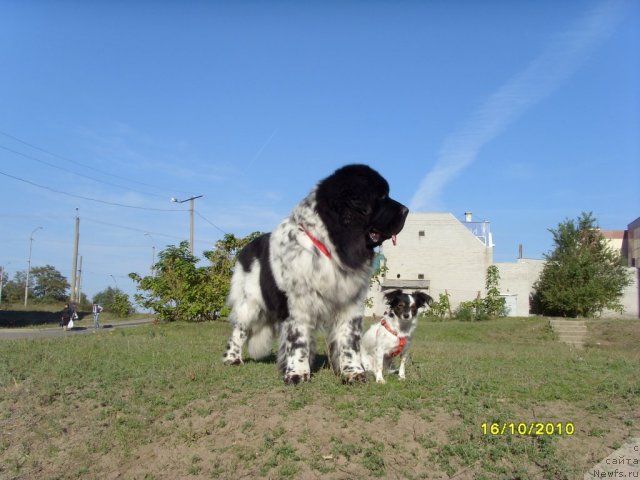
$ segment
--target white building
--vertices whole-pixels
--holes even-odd
[[[381,251],[388,270],[380,284],[374,283],[369,294],[373,301],[373,308],[367,308],[366,315],[385,312],[384,293],[399,288],[405,291],[419,290],[426,291],[436,302],[441,294],[448,294],[452,311],[462,302],[486,295],[485,285],[487,268],[493,264],[493,241],[489,222],[474,222],[470,213],[465,213],[465,221],[458,220],[451,213],[410,213],[402,231],[397,237],[397,246],[387,241]],[[511,316],[527,316],[530,312],[530,295],[544,265],[544,260],[519,258],[514,262],[495,263],[500,273],[500,291],[506,300]],[[638,317],[638,276],[636,268],[634,284],[625,290],[622,301],[628,316]]]
[[[388,270],[381,284],[374,284],[370,293],[374,303],[367,314],[384,312],[384,293],[397,288],[407,291],[418,289],[425,291],[437,301],[440,294],[448,294],[452,309],[457,308],[458,304],[486,294],[485,285],[487,268],[493,264],[493,241],[489,221],[474,222],[470,213],[465,214],[465,221],[461,222],[449,213],[410,213],[402,231],[397,237],[397,246],[387,241],[381,251]],[[501,273],[510,279],[515,276],[519,279],[505,287],[501,280],[501,292],[506,296],[512,315],[529,315],[529,292],[541,268],[542,261],[528,260],[512,264],[498,264]]]

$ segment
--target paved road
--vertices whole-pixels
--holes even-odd
[[[59,327],[39,329],[19,328],[10,329],[8,328],[0,329],[0,340],[11,340],[27,338],[42,338],[59,337],[82,334],[94,333],[94,329],[91,322],[88,326],[75,326],[72,330],[64,331]],[[151,317],[121,322],[113,324],[106,324],[96,333],[107,332],[122,328],[128,328],[152,323],[155,320]]]

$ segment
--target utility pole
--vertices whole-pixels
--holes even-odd
[[[203,197],[203,194],[198,196],[194,196],[190,198],[181,201],[174,197],[171,200],[172,202],[177,203],[184,203],[188,201],[190,202],[190,252],[192,256],[194,253],[194,209],[195,199]]]
[[[74,249],[73,254],[72,269],[71,292],[70,298],[71,302],[76,302],[77,285],[76,281],[77,271],[78,249],[79,239],[79,228],[80,220],[78,212],[78,208],[76,208],[75,234]]]
[[[26,308],[28,300],[29,280],[31,264],[32,246],[33,240],[33,236],[36,231],[44,227],[38,227],[33,230],[30,236],[29,249],[28,267],[26,276],[25,287],[25,294],[24,305]]]
[[[80,260],[78,272],[77,285],[77,299],[78,303],[81,303],[82,298],[81,297],[81,280],[82,270],[83,256],[80,256]]]

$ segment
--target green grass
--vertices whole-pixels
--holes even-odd
[[[582,478],[590,456],[599,460],[611,452],[607,446],[627,439],[639,426],[640,356],[637,348],[628,348],[640,342],[640,322],[625,320],[599,321],[589,326],[593,334],[587,349],[577,352],[557,342],[545,319],[533,318],[474,322],[422,322],[417,330],[405,383],[388,374],[386,386],[372,382],[346,387],[328,368],[315,372],[311,383],[285,388],[272,362],[250,362],[236,368],[222,366],[220,359],[230,328],[224,323],[154,325],[65,338],[0,341],[0,475],[18,478],[94,478],[106,475],[114,465],[127,478],[227,478],[245,475],[260,478],[297,478],[307,471],[327,478],[364,477],[430,478],[466,472],[476,478]],[[483,435],[480,427],[483,422],[532,422],[575,422],[575,436]],[[625,331],[617,344],[615,330]],[[67,447],[71,440],[74,446],[72,455]]]

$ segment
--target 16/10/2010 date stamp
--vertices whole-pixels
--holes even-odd
[[[548,422],[498,422],[488,423],[486,422],[481,424],[481,430],[483,435],[491,435],[495,436],[506,435],[528,435],[532,436],[555,435],[565,435],[570,436],[575,433],[575,425],[571,422],[558,422],[554,423]]]

